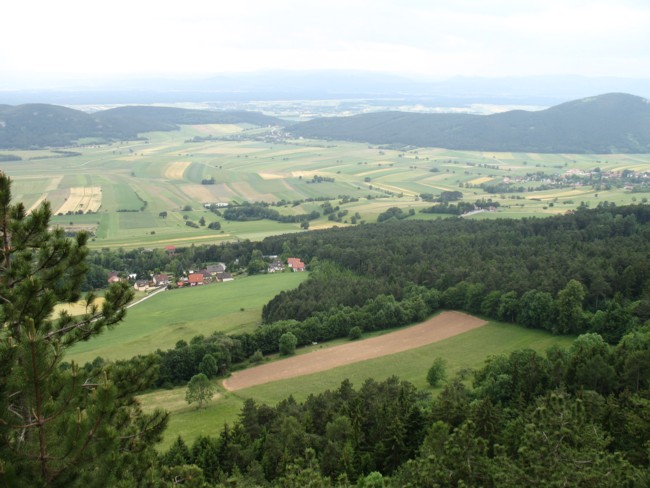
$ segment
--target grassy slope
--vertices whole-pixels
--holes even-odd
[[[412,382],[419,388],[429,389],[426,383],[426,373],[436,356],[447,360],[448,377],[452,376],[462,368],[479,368],[488,357],[499,354],[506,354],[516,349],[529,348],[542,352],[554,343],[566,347],[573,341],[571,337],[554,336],[539,330],[532,330],[510,324],[491,322],[486,326],[437,343],[412,350],[333,369],[322,373],[266,384],[235,392],[221,391],[219,397],[211,402],[206,409],[199,411],[184,402],[185,388],[181,387],[172,390],[151,392],[140,397],[144,408],[149,409],[159,406],[172,412],[171,420],[160,448],[166,448],[179,434],[190,442],[200,434],[217,435],[225,422],[233,423],[245,399],[249,398],[272,405],[292,394],[298,400],[304,400],[309,394],[337,388],[346,377],[358,388],[368,377],[380,381],[393,375]],[[434,394],[440,389],[430,389]]]
[[[280,291],[295,288],[307,277],[307,273],[281,273],[246,277],[229,282],[212,284],[163,292],[129,309],[125,321],[114,329],[87,342],[78,344],[67,354],[67,358],[82,364],[99,356],[111,359],[124,359],[161,349],[172,348],[178,340],[189,340],[197,334],[207,335],[216,331],[230,333],[250,330],[260,322],[262,306]]]

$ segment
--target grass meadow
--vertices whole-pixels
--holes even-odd
[[[258,402],[274,405],[291,394],[298,401],[304,400],[311,394],[337,388],[346,377],[358,388],[368,377],[380,381],[394,375],[411,382],[421,389],[430,391],[435,396],[443,387],[431,388],[426,381],[426,374],[434,359],[440,357],[447,361],[447,377],[451,378],[462,369],[479,367],[491,356],[509,353],[520,348],[529,348],[542,353],[552,345],[569,346],[573,337],[555,336],[543,331],[528,329],[511,324],[490,322],[484,326],[448,339],[412,350],[335,368],[325,372],[270,383],[232,392],[219,388],[219,392],[206,408],[199,410],[185,402],[185,386],[167,390],[160,390],[141,395],[140,400],[145,410],[161,407],[171,412],[170,422],[160,449],[166,449],[179,434],[189,443],[201,434],[218,435],[224,424],[234,422],[245,400],[251,398]],[[331,347],[331,343],[316,347]]]
[[[216,283],[161,292],[129,309],[125,320],[116,327],[89,341],[79,343],[67,352],[66,358],[81,364],[91,361],[99,356],[113,360],[130,358],[138,354],[145,354],[156,350],[173,348],[177,341],[182,339],[187,341],[199,334],[208,335],[216,331],[231,333],[250,331],[260,323],[262,306],[281,291],[295,288],[307,278],[308,273],[294,273],[286,272],[243,277],[230,282]]]
[[[349,213],[337,224],[323,217],[310,223],[311,229],[349,225],[349,218],[358,212],[364,222],[374,222],[379,214],[393,206],[416,210],[415,218],[439,218],[416,211],[431,204],[419,200],[418,194],[455,190],[461,191],[466,202],[488,197],[500,203],[499,211],[474,215],[470,218],[522,217],[551,215],[565,212],[583,203],[594,207],[602,200],[624,205],[650,197],[648,193],[632,193],[621,188],[599,189],[589,186],[491,196],[475,186],[487,181],[499,182],[532,173],[561,174],[569,170],[587,170],[599,167],[603,171],[650,170],[650,154],[594,155],[472,152],[430,148],[421,148],[404,151],[348,142],[303,140],[266,143],[249,136],[264,134],[264,129],[253,129],[249,126],[207,124],[181,127],[180,131],[148,133],[145,141],[127,141],[104,145],[75,148],[82,155],[68,157],[46,150],[8,152],[21,156],[24,161],[3,163],[3,170],[13,179],[15,199],[23,202],[27,209],[45,200],[50,202],[56,224],[73,230],[83,228],[94,233],[90,247],[154,248],[169,245],[210,244],[239,239],[260,240],[269,235],[301,231],[299,224],[283,224],[269,221],[227,222],[203,207],[205,203],[255,201],[278,202],[347,195],[359,200],[346,203],[332,202]],[[67,208],[71,192],[82,187],[101,187],[101,206],[96,214],[56,215]],[[304,213],[321,208],[315,203],[277,208],[283,214]],[[220,231],[186,226],[186,219],[197,223],[202,216],[207,223],[218,221],[222,226]],[[191,137],[213,135],[213,140],[191,143]],[[317,176],[334,180],[317,183],[312,180]],[[215,185],[203,185],[202,180],[215,179]],[[241,140],[220,139],[240,135]],[[191,213],[181,211],[186,206],[192,207]],[[534,187],[539,183],[530,182],[522,185]]]

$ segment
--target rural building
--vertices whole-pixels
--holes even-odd
[[[147,280],[137,280],[134,285],[134,288],[138,291],[145,291],[149,289],[149,281]]]
[[[107,281],[109,284],[116,283],[122,281],[120,277],[119,278],[118,273],[117,271],[113,271],[109,273]]]
[[[224,263],[215,263],[217,264],[209,265],[205,268],[210,274],[214,275],[218,273],[222,273],[226,271],[226,267]]]
[[[223,273],[217,273],[217,275],[216,276],[218,281],[223,282],[229,281],[233,281],[234,278],[233,278],[231,273],[225,272],[221,272]]]
[[[287,261],[289,268],[291,268],[294,272],[298,272],[305,271],[305,264],[298,258],[288,258]]]
[[[284,263],[280,260],[275,260],[268,264],[267,271],[268,273],[281,272],[285,269]]]
[[[175,254],[176,250],[176,247],[172,245],[167,245],[169,246],[165,246],[165,250],[168,254],[172,255]]]
[[[188,277],[188,281],[190,285],[190,286],[203,285],[204,281],[204,277],[202,273],[190,273]]]
[[[160,286],[167,285],[170,283],[170,279],[168,275],[164,274],[153,275],[153,281],[155,285]]]

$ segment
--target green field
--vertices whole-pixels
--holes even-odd
[[[127,359],[139,354],[145,354],[156,350],[173,348],[176,342],[182,339],[187,341],[199,334],[208,335],[216,331],[231,333],[251,331],[261,320],[262,306],[281,291],[296,288],[309,274],[285,272],[244,277],[233,281],[166,291],[159,293],[129,309],[125,320],[113,329],[87,342],[80,342],[65,355],[67,359],[83,364],[100,356],[107,359]]]
[[[463,368],[479,368],[489,356],[507,353],[522,348],[530,348],[542,353],[552,345],[569,346],[573,337],[555,336],[539,330],[528,329],[510,324],[491,322],[480,328],[430,345],[404,352],[336,368],[325,372],[271,383],[233,392],[227,392],[221,389],[218,398],[214,399],[205,409],[199,411],[193,406],[188,406],[184,399],[185,388],[181,387],[170,390],[161,390],[142,395],[140,399],[145,409],[161,407],[171,412],[171,420],[160,448],[166,448],[180,434],[187,441],[191,441],[201,434],[217,435],[225,422],[232,424],[236,419],[245,399],[251,398],[259,402],[274,405],[291,394],[299,401],[305,400],[310,394],[337,388],[346,377],[358,388],[368,377],[381,381],[393,375],[413,383],[419,388],[428,389],[435,395],[441,388],[431,389],[426,382],[426,372],[436,357],[443,357],[447,362],[448,378],[452,376]]]
[[[419,200],[417,195],[452,190],[462,191],[465,202],[488,197],[502,205],[497,212],[477,214],[470,218],[516,217],[562,213],[584,203],[591,206],[606,201],[624,204],[650,197],[649,193],[633,193],[620,187],[594,184],[551,190],[489,195],[476,186],[484,182],[500,182],[505,178],[531,189],[539,187],[540,181],[526,181],[526,175],[534,173],[563,174],[571,170],[585,171],[598,167],[601,171],[650,170],[650,154],[600,155],[501,153],[459,151],[431,148],[396,150],[356,143],[306,140],[266,142],[252,138],[263,134],[264,130],[232,125],[182,126],[180,131],[146,134],[148,140],[75,148],[82,155],[69,157],[45,150],[8,152],[22,157],[24,161],[3,163],[3,170],[14,180],[14,197],[28,208],[44,199],[51,201],[55,224],[72,229],[85,229],[94,232],[90,247],[163,247],[167,245],[209,244],[238,239],[258,240],[273,234],[301,231],[299,224],[282,224],[270,221],[227,222],[204,208],[204,204],[224,202],[299,200],[347,195],[359,200],[343,204],[331,202],[349,213],[336,224],[324,216],[311,223],[311,229],[348,224],[350,217],[358,212],[365,222],[374,222],[380,213],[393,206],[417,210],[432,204]],[[71,188],[101,186],[102,198],[100,210],[92,215],[56,215],[67,201]],[[303,213],[320,208],[318,202],[277,208],[282,214]],[[184,217],[196,223],[203,216],[207,223],[218,221],[223,225],[220,231],[186,226]],[[243,140],[214,140],[196,143],[186,142],[193,137],[210,135],[215,137],[241,135]],[[311,182],[316,175],[335,181]],[[439,217],[417,213],[412,218],[435,218]],[[215,184],[206,185],[201,182],[214,177]],[[180,211],[187,205],[193,207],[191,212]],[[167,212],[167,218],[160,217],[160,212]]]

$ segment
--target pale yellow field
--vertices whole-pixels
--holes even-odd
[[[70,188],[66,200],[55,213],[60,214],[65,214],[68,212],[77,212],[79,209],[85,213],[89,211],[93,212],[97,212],[101,206],[102,194],[101,186],[93,186],[91,187],[74,187]]]
[[[193,199],[198,200],[203,203],[211,203],[223,201],[227,202],[238,195],[230,189],[226,184],[220,183],[222,184],[210,185],[190,184],[182,185],[181,188],[183,192],[189,197]]]
[[[169,180],[183,180],[184,173],[191,164],[191,162],[185,161],[183,162],[175,162],[168,165],[166,167],[163,174],[164,177]]]
[[[482,155],[487,158],[499,160],[514,159],[514,157],[512,153],[508,152],[484,152]]]
[[[45,192],[55,191],[58,187],[64,176],[60,175],[58,176],[52,177],[49,181],[47,187],[45,188]]]
[[[380,184],[373,183],[373,186],[380,189],[385,190],[387,190],[396,193],[403,193],[403,195],[408,196],[414,196],[418,193],[411,190],[407,190],[403,188],[396,186],[379,183]]]
[[[467,183],[475,185],[481,185],[479,184],[485,183],[489,181],[491,181],[495,178],[489,177],[481,177],[468,181]]]
[[[620,172],[625,170],[638,171],[647,171],[649,165],[645,164],[639,164],[637,165],[633,164],[629,164],[627,165],[622,165],[611,168],[612,171]]]
[[[540,195],[540,194],[535,195],[535,194],[525,197],[528,199],[532,199],[551,200],[555,198],[564,198],[578,196],[594,192],[592,188],[582,190],[576,189],[566,191],[562,191],[554,193]]]
[[[283,179],[287,177],[285,175],[270,173],[258,173],[258,174],[262,179],[266,180]]]
[[[242,146],[239,147],[235,146],[226,146],[220,145],[218,146],[211,146],[195,152],[199,154],[219,155],[226,156],[235,155],[250,154],[266,150],[263,148],[252,147]]]
[[[53,313],[53,317],[58,317],[62,311],[66,311],[69,315],[74,316],[82,315],[87,312],[85,300],[81,300],[75,303],[65,304],[59,304],[55,305]],[[96,297],[94,304],[100,309],[105,300],[104,297]]]
[[[292,171],[291,174],[294,177],[296,177],[311,178],[316,175],[321,174],[323,174],[316,171]]]
[[[193,125],[192,128],[202,133],[211,134],[233,134],[238,133],[243,131],[242,127],[235,124],[204,124],[200,125]]]
[[[232,235],[228,233],[221,233],[217,234],[198,236],[193,236],[177,238],[154,240],[147,240],[145,245],[152,246],[157,246],[182,242],[204,241],[210,239],[215,241],[223,241]],[[111,247],[138,247],[132,243],[118,243],[116,244],[111,244]]]
[[[446,173],[438,173],[423,179],[419,182],[424,183],[430,181],[444,180],[450,177],[450,174]]]
[[[33,211],[45,200],[47,195],[46,194],[42,194],[26,211],[26,213],[29,214]]]
[[[298,153],[302,153],[306,151],[312,149],[307,147],[306,147],[304,148],[290,149],[278,151],[274,151],[272,154],[273,157],[284,156],[289,156]]]
[[[249,201],[262,201],[271,202],[275,201],[276,197],[272,194],[262,194],[253,188],[249,183],[245,182],[234,182],[229,184],[229,186],[232,190],[245,199]]]
[[[358,176],[366,176],[375,174],[379,173],[392,172],[393,168],[387,166],[391,163],[386,163],[387,167],[383,167],[374,169],[360,173],[358,173]]]

